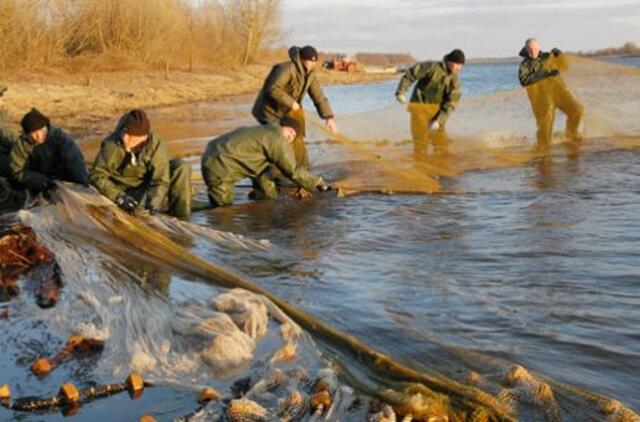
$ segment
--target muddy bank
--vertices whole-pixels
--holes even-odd
[[[270,69],[269,63],[228,70],[191,72],[178,71],[165,73],[160,71],[148,72],[136,71],[63,74],[64,73],[28,74],[16,76],[1,81],[10,87],[5,94],[5,102],[11,119],[15,122],[31,107],[38,107],[56,122],[78,137],[90,137],[104,132],[110,125],[115,116],[124,111],[135,107],[148,109],[167,107],[166,113],[182,120],[188,116],[191,120],[217,118],[218,114],[211,115],[209,110],[196,110],[190,106],[181,112],[180,107],[168,107],[202,102],[220,101],[224,105],[252,101]],[[396,76],[386,74],[346,73],[320,70],[320,79],[324,85],[363,83],[388,79]]]

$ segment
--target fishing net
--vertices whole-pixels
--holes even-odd
[[[344,192],[431,193],[443,190],[441,178],[454,176],[468,171],[520,166],[559,155],[589,153],[616,149],[637,148],[640,144],[640,119],[636,116],[640,101],[636,93],[640,77],[640,69],[601,61],[570,56],[550,57],[546,68],[561,70],[560,77],[547,78],[530,86],[461,100],[446,125],[446,143],[436,133],[430,145],[416,146],[411,136],[426,130],[426,123],[435,112],[431,104],[397,105],[380,110],[339,116],[340,136],[329,136],[315,116],[307,115],[307,141],[316,147],[317,154],[311,154],[315,170],[337,182]],[[574,138],[576,109],[573,97],[584,110],[578,131],[582,136],[581,141]],[[543,137],[550,148],[538,148],[536,117],[544,123]],[[560,109],[575,117],[568,124],[568,137],[565,128],[567,119]]]
[[[55,255],[65,284],[63,300],[45,315],[27,307],[24,314],[36,316],[52,337],[79,333],[104,341],[104,350],[91,372],[106,379],[135,370],[160,383],[201,386],[212,383],[231,400],[215,403],[185,418],[193,420],[223,415],[229,420],[287,419],[364,420],[370,409],[357,403],[357,395],[370,399],[374,420],[394,420],[396,415],[415,420],[483,421],[488,420],[638,420],[638,416],[620,402],[527,370],[511,362],[446,346],[447,356],[409,365],[375,351],[356,338],[340,332],[233,271],[233,258],[239,255],[266,262],[285,253],[264,240],[246,238],[162,216],[129,216],[93,191],[60,184],[55,203],[20,212],[18,216]],[[635,95],[640,78],[640,70],[571,56],[566,63],[549,63],[562,69],[563,82],[543,80],[532,94],[519,89],[463,100],[446,125],[447,149],[438,151],[434,144],[417,150],[412,139],[409,113],[403,106],[339,117],[341,135],[329,136],[315,117],[307,116],[306,134],[313,170],[336,182],[343,192],[434,193],[446,190],[443,180],[469,171],[519,166],[561,155],[640,147],[639,97]],[[558,115],[548,148],[537,148],[536,122],[533,110],[568,89],[585,110],[579,130],[584,138],[578,141],[565,137],[565,117]],[[19,335],[5,338],[5,347],[23,348],[27,345]],[[434,110],[413,105],[411,112],[428,118]],[[8,321],[32,332],[24,317]],[[434,341],[415,335],[416,348]]]
[[[458,355],[457,372],[467,375],[457,380],[440,373],[436,361],[422,369],[407,366],[368,347],[358,339],[338,331],[240,275],[216,264],[214,251],[229,250],[261,254],[265,260],[275,250],[266,242],[244,239],[166,217],[134,217],[122,212],[102,196],[78,186],[58,185],[55,204],[20,212],[19,218],[34,229],[40,240],[55,253],[65,284],[65,297],[46,319],[48,330],[63,337],[75,332],[103,340],[105,347],[93,373],[106,377],[121,375],[133,369],[158,382],[198,386],[212,383],[233,401],[213,403],[185,419],[224,414],[228,420],[301,419],[306,418],[364,420],[371,410],[373,420],[391,420],[398,415],[410,420],[558,420],[566,418],[585,420],[634,420],[635,414],[620,402],[537,375],[519,366],[480,355],[476,356],[452,349],[451,356]],[[166,292],[182,280],[193,290],[195,281],[202,283],[202,292],[193,296],[173,292],[169,301]],[[212,249],[200,256],[191,250],[196,242],[212,243]],[[355,406],[357,392],[370,401],[370,406]]]

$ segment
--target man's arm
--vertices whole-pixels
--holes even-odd
[[[118,152],[113,144],[107,141],[103,141],[101,148],[94,162],[90,175],[90,183],[97,188],[102,194],[115,203],[117,198],[126,190],[114,184],[111,180],[111,175],[115,173],[121,164],[121,160],[118,157]]]
[[[10,171],[13,179],[27,188],[32,190],[39,191],[45,190],[51,182],[50,178],[39,172],[26,169],[29,156],[32,150],[28,140],[23,139],[19,139],[11,150],[10,159]]]
[[[270,162],[281,170],[282,173],[298,185],[310,191],[312,191],[323,182],[322,178],[313,175],[301,167],[297,166],[293,149],[284,138],[280,141],[271,143],[273,146],[267,150],[267,157]],[[282,136],[277,133],[272,136]]]
[[[315,76],[311,76],[312,79],[308,91],[310,96],[320,117],[326,120],[331,119],[335,116],[334,115],[329,103],[323,91],[319,82]]]
[[[542,69],[536,70],[534,66],[531,65],[525,61],[520,64],[519,71],[519,79],[522,86],[525,87],[539,81],[551,76],[555,76],[559,73],[557,70],[553,71],[549,71]],[[548,53],[539,53],[544,54],[548,57]],[[543,60],[546,60],[546,57],[543,57]]]
[[[425,77],[428,73],[429,63],[418,63],[407,69],[400,81],[396,91],[396,96],[403,95],[412,84],[416,81]]]
[[[441,104],[440,109],[437,116],[437,120],[441,128],[445,124],[447,120],[456,107],[458,102],[461,97],[461,85],[458,78],[453,79],[449,88],[445,95]]]
[[[287,108],[289,111],[297,101],[287,92],[286,88],[291,77],[290,71],[288,67],[279,65],[274,67],[267,79],[265,89],[265,93],[274,100]]]

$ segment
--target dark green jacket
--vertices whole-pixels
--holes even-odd
[[[519,67],[519,78],[520,82],[523,87],[527,86],[544,79],[550,76],[549,71],[544,68],[545,61],[549,59],[551,53],[545,52],[540,52],[537,59],[530,58],[525,47],[520,51],[519,55],[524,58]]]
[[[34,190],[42,190],[52,178],[58,178],[67,181],[82,184],[88,184],[88,174],[83,155],[73,139],[61,129],[53,125],[49,125],[48,135],[45,142],[39,146],[35,144],[24,134],[20,136],[11,151],[11,160],[10,169],[12,178],[27,188]]]
[[[324,119],[333,118],[333,112],[316,76],[314,71],[306,72],[301,61],[299,47],[291,47],[289,51],[290,61],[275,65],[267,77],[252,109],[253,116],[262,124],[278,121],[290,111],[293,103],[298,102],[301,106],[304,95],[308,92],[320,116]]]
[[[287,140],[282,134],[279,126],[271,125],[242,127],[221,136],[210,141],[201,159],[202,171],[206,181],[210,183],[234,183],[244,178],[256,179],[260,176],[272,165],[276,166],[284,175],[300,186],[310,191],[314,189],[321,183],[322,179],[309,173],[301,167],[296,165],[293,149]]]
[[[17,140],[17,135],[10,130],[7,123],[7,118],[5,110],[0,110],[0,154],[7,156],[9,155],[14,144]]]
[[[6,113],[4,110],[0,110],[0,177],[10,177],[10,154],[13,146],[17,140],[17,136],[8,128]]]
[[[148,140],[139,152],[135,154],[125,150],[121,140],[121,129],[117,128],[115,132],[103,140],[100,150],[93,165],[90,176],[91,182],[103,195],[115,202],[119,195],[130,189],[146,189],[148,205],[160,210],[168,193],[170,180],[169,165],[169,157],[164,140],[151,132]]]
[[[455,108],[461,96],[461,85],[456,75],[449,73],[444,62],[430,62],[425,62],[416,64],[408,69],[401,79],[396,91],[396,95],[403,94],[416,80],[417,82],[411,98],[411,102],[423,103],[440,104],[440,111],[438,112],[437,119],[440,124],[444,125],[446,121]]]

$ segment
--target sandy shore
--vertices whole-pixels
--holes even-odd
[[[102,133],[111,125],[116,116],[130,108],[144,108],[164,120],[188,118],[192,120],[218,118],[229,118],[225,110],[231,108],[232,104],[252,102],[271,66],[262,63],[235,70],[186,72],[180,71],[165,73],[161,71],[149,72],[136,71],[118,72],[105,72],[82,74],[68,74],[50,73],[43,75],[33,74],[10,78],[0,82],[9,86],[9,90],[5,93],[5,103],[12,121],[16,123],[22,115],[32,107],[36,107],[52,118],[55,123],[65,128],[76,136],[89,138]],[[396,77],[388,74],[349,73],[320,70],[319,77],[323,84],[349,84],[373,82]],[[221,107],[207,108],[188,106],[200,102],[220,102]]]

